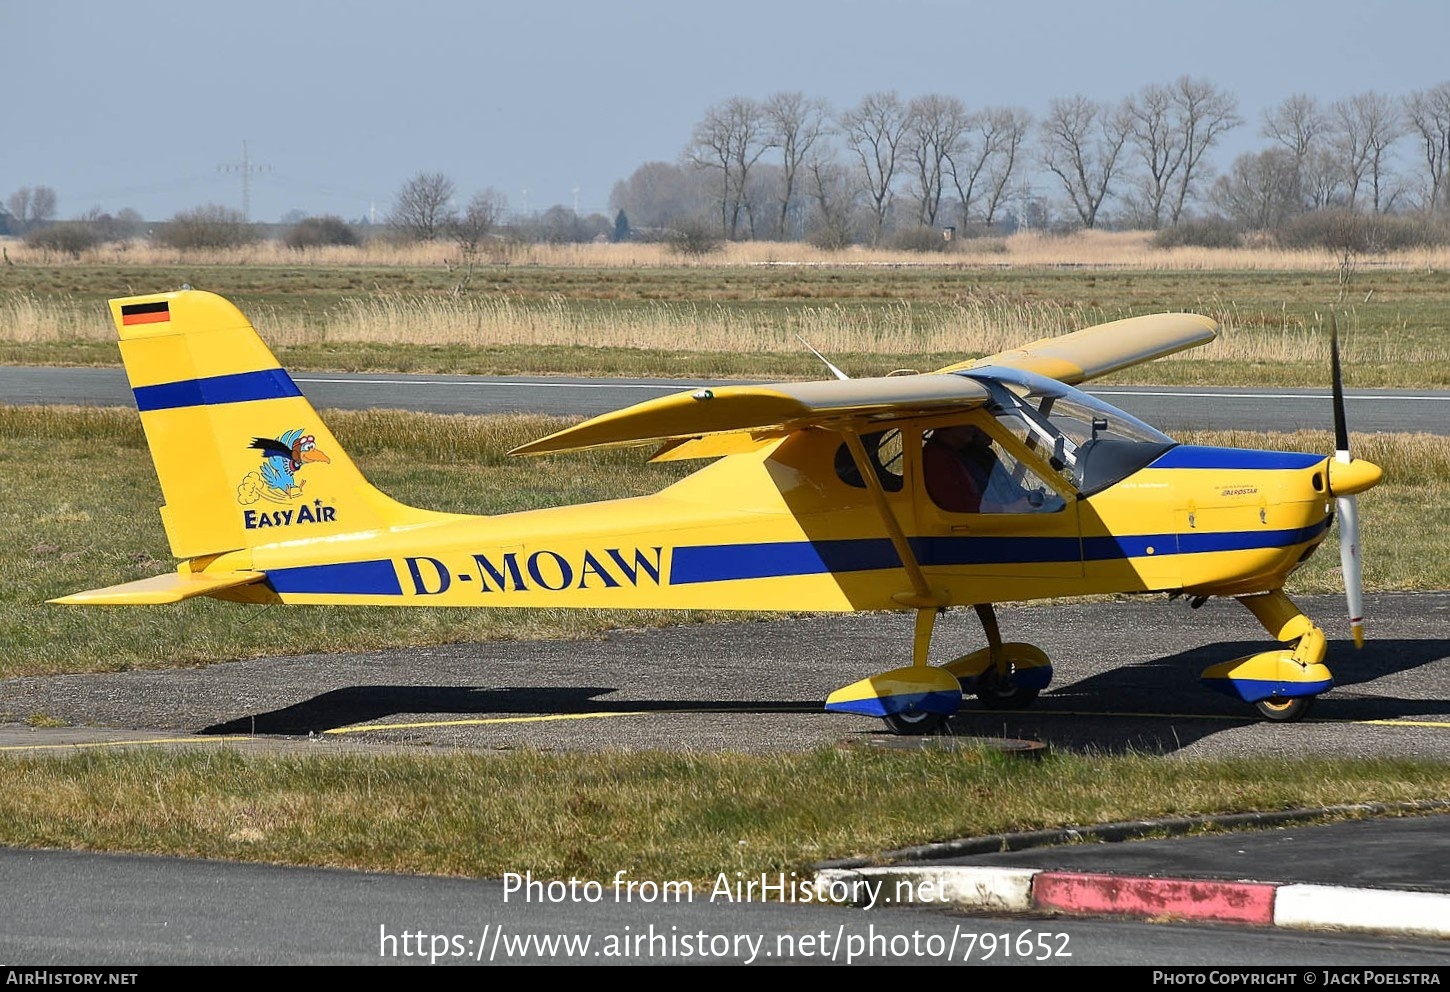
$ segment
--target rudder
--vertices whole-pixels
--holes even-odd
[[[161,513],[173,555],[190,559],[266,544],[424,522],[441,516],[401,505],[369,484],[240,310],[222,296],[187,288],[178,292],[114,299],[110,305],[120,338],[120,349],[165,500]]]

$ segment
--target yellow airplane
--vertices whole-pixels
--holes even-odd
[[[1002,642],[993,603],[1112,593],[1237,597],[1283,646],[1209,667],[1201,678],[1277,722],[1301,719],[1313,699],[1331,687],[1324,632],[1283,593],[1284,582],[1324,540],[1337,512],[1354,643],[1363,643],[1356,495],[1379,482],[1381,469],[1349,455],[1337,345],[1333,348],[1337,452],[1332,456],[1185,445],[1075,387],[1086,380],[1211,341],[1218,324],[1202,315],[1167,313],[1115,321],[924,374],[821,381],[702,388],[652,400],[584,422],[516,449],[523,456],[621,446],[649,446],[654,460],[707,459],[709,464],[654,495],[488,516],[443,513],[402,505],[369,484],[237,307],[217,295],[187,290],[111,300],[123,358],[163,492],[162,520],[179,569],[174,573],[52,600],[87,605],[171,603],[198,596],[258,604],[579,607],[823,611],[912,610],[916,619],[910,662],[830,693],[825,709],[882,718],[895,733],[920,734],[936,729],[972,693],[988,708],[1026,707],[1049,684],[1053,668],[1045,653],[1030,644]],[[934,620],[949,607],[974,607],[985,629],[985,647],[940,665],[928,663]]]

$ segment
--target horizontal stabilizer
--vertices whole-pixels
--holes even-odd
[[[263,571],[231,571],[218,573],[170,573],[113,586],[81,592],[50,600],[51,603],[74,605],[148,605],[173,603],[261,581],[266,577]]]

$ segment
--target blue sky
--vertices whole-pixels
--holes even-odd
[[[943,0],[736,0],[728,3],[408,0],[258,0],[222,5],[199,0],[0,0],[5,129],[0,149],[0,199],[22,186],[47,185],[57,190],[60,216],[130,207],[155,220],[209,202],[240,208],[243,141],[252,166],[251,216],[272,221],[293,209],[354,219],[387,212],[401,183],[419,171],[444,172],[464,197],[491,185],[516,209],[576,204],[582,211],[605,210],[612,185],[647,160],[675,161],[706,108],[723,99],[796,89],[844,108],[874,90],[955,95],[972,107],[1013,104],[1040,115],[1052,98],[1078,94],[1114,102],[1142,87],[1190,74],[1236,94],[1245,121],[1213,159],[1225,167],[1235,152],[1266,145],[1257,133],[1261,111],[1300,91],[1331,101],[1369,90],[1400,96],[1450,80],[1450,4],[1428,0],[1179,3],[1169,0],[950,2]]]

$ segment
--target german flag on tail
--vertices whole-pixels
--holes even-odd
[[[124,326],[169,322],[170,318],[169,302],[164,301],[122,305],[121,310],[121,321]]]

